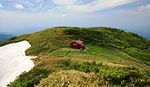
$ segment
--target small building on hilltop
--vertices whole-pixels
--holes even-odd
[[[77,49],[85,49],[85,45],[84,41],[80,40],[76,40],[74,41],[70,44],[71,49],[72,48]]]

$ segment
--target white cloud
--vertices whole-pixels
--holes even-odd
[[[3,8],[3,6],[0,2],[0,8]]]
[[[78,0],[53,0],[56,5],[64,6],[69,5],[71,5],[76,4],[74,3]]]
[[[67,13],[76,14],[74,13],[81,14],[92,13],[97,11],[113,8],[123,5],[134,2],[134,1],[138,1],[136,0],[94,0],[87,3],[81,4],[80,4],[82,0],[35,0],[31,1],[27,0],[17,0],[13,1],[17,4],[15,4],[16,9],[22,10],[20,9],[26,9],[26,10],[31,12],[46,11],[57,13]],[[57,8],[58,7],[60,8]]]
[[[143,11],[150,10],[150,4],[145,4],[147,5],[140,6],[138,9],[139,11]]]
[[[16,4],[16,8],[19,9],[24,9],[24,6],[21,4]]]
[[[69,13],[66,13],[61,15],[63,17],[65,17],[69,15]]]
[[[91,13],[96,11],[103,10],[116,7],[130,3],[135,2],[133,1],[138,1],[136,0],[94,0],[93,2],[86,4],[82,4],[82,5],[77,3],[77,0],[54,0],[54,2],[57,6],[58,5],[62,6],[62,8],[67,8],[64,10],[67,10],[71,13]]]
[[[29,30],[34,28],[37,29],[43,29],[40,27],[45,27],[49,25],[51,25],[57,23],[55,24],[59,23],[56,21],[61,20],[62,16],[60,14],[46,13],[32,13],[16,11],[10,11],[0,10],[0,31],[3,32],[7,31],[11,32],[15,32],[14,30],[18,31],[15,33],[20,32],[22,32],[28,30],[29,32]],[[8,25],[9,23],[9,27]]]
[[[150,12],[150,4],[145,4],[147,5],[143,5],[129,10],[130,9],[126,10],[121,10],[117,12],[128,15],[135,15],[146,16],[144,17],[148,16],[149,18],[150,14],[149,16]]]
[[[82,12],[94,12],[95,11],[107,9],[117,7],[121,5],[127,4],[135,0],[129,0],[131,1],[127,0],[95,0],[95,1],[91,3],[86,5],[82,5],[78,7],[77,5],[74,9],[75,10]]]

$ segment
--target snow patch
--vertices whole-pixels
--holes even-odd
[[[25,51],[29,48],[31,47],[31,46],[28,41],[22,41],[20,42],[10,44],[0,47],[0,86],[2,87],[6,87],[9,83],[14,81],[18,76],[24,72],[28,72],[30,70],[34,67],[34,64],[32,60],[30,59],[35,57],[30,57],[25,55]]]

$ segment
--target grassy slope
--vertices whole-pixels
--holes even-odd
[[[110,28],[94,28],[86,29],[82,29],[74,28],[76,29],[71,29],[66,31],[67,35],[68,34],[73,36],[71,38],[75,39],[79,38],[83,39],[87,43],[91,45],[101,46],[105,46],[105,47],[109,46],[110,48],[110,46],[121,50],[122,51],[126,52],[127,53],[133,57],[134,57],[140,61],[148,65],[150,65],[150,61],[149,59],[150,55],[149,54],[145,54],[145,52],[143,52],[143,51],[148,49],[150,45],[150,42],[142,37],[136,34],[132,33],[125,32],[121,30]]]
[[[27,73],[23,74],[20,78],[10,85],[10,87],[20,86],[24,87],[28,86],[32,86],[36,84],[38,84],[41,79],[46,77],[51,78],[51,74],[50,73],[64,72],[65,71],[60,71],[64,69],[58,66],[60,66],[62,61],[70,59],[70,60],[74,62],[81,63],[89,61],[95,61],[98,63],[103,63],[103,65],[111,67],[121,67],[119,69],[123,68],[124,67],[133,67],[144,70],[148,70],[150,69],[149,65],[150,63],[149,59],[150,57],[149,42],[145,39],[142,37],[132,33],[127,33],[123,31],[117,29],[107,28],[90,28],[84,29],[86,28],[65,27],[57,27],[59,28],[54,28],[45,30],[43,31],[25,35],[18,37],[13,38],[9,41],[1,43],[0,44],[1,46],[7,44],[7,43],[16,42],[23,40],[28,40],[32,45],[32,47],[25,52],[29,55],[34,55],[38,56],[38,58],[34,60],[36,65],[34,69]],[[82,52],[78,50],[70,49],[69,46],[70,42],[75,39],[81,39],[85,41],[86,43],[86,50]],[[49,82],[49,80],[42,80],[39,86],[43,87],[42,86],[42,84],[50,83]],[[114,69],[112,68],[111,68],[110,71]],[[70,73],[69,71],[65,73]],[[96,78],[100,78],[99,76]],[[29,79],[31,78],[35,78],[33,79]],[[105,84],[103,85],[107,85],[109,84]],[[47,75],[50,74],[50,76]]]

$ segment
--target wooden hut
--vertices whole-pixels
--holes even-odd
[[[84,41],[80,40],[76,40],[74,41],[70,44],[71,49],[72,48],[79,49],[85,49],[85,45]]]

